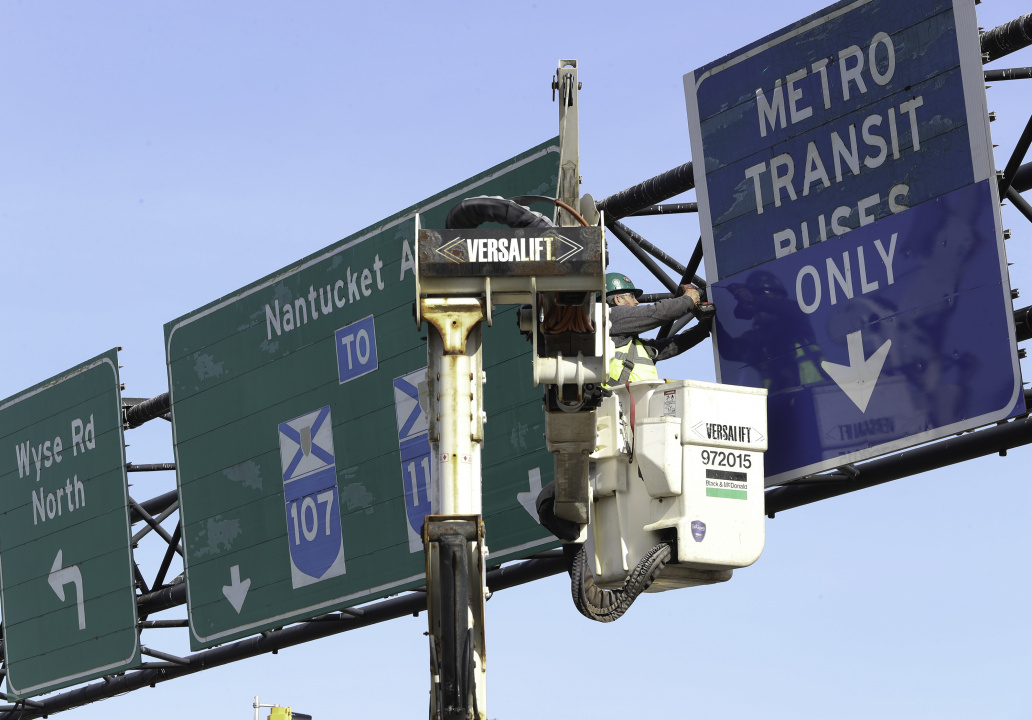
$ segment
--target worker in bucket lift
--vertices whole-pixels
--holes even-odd
[[[659,379],[655,365],[657,361],[674,357],[695,346],[709,335],[713,310],[712,304],[702,302],[699,291],[693,284],[680,285],[680,295],[650,304],[639,304],[638,298],[642,295],[642,290],[636,288],[627,276],[613,272],[606,275],[606,300],[610,308],[610,335],[616,347],[615,355],[610,363],[609,376],[603,384],[611,387],[641,380]],[[689,330],[667,338],[641,339],[639,335],[680,319],[694,310],[701,321]]]

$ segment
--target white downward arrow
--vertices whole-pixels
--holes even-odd
[[[83,584],[81,570],[75,565],[63,567],[63,550],[59,548],[48,577],[48,582],[61,602],[65,601],[66,597],[64,587],[67,583],[73,583],[75,588],[79,630],[84,630],[86,626],[83,593]]]
[[[528,471],[529,485],[530,488],[528,492],[521,492],[517,494],[517,499],[536,522],[540,524],[536,508],[536,500],[542,489],[541,481],[540,468],[536,467]]]
[[[826,361],[822,362],[822,368],[832,378],[864,414],[878,380],[891,345],[891,340],[886,340],[884,344],[868,358],[864,359],[863,342],[860,330],[847,334],[848,365],[840,365]]]
[[[240,581],[240,573],[238,565],[233,565],[230,570],[231,578],[231,585],[223,586],[222,592],[238,614],[240,613],[242,606],[251,583],[250,578]]]

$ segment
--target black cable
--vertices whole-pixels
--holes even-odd
[[[584,545],[565,544],[563,549],[567,559],[571,581],[571,589],[575,606],[583,616],[599,622],[611,622],[620,618],[637,598],[642,593],[651,585],[672,557],[672,550],[668,544],[662,542],[651,549],[631,571],[619,590],[600,589],[595,583],[593,575],[587,567],[587,551]]]
[[[606,213],[607,220],[623,218],[659,202],[670,199],[695,187],[692,162],[689,162],[601,200],[596,203],[597,209]]]
[[[512,201],[501,197],[480,196],[463,200],[454,206],[448,214],[445,225],[447,229],[466,229],[475,228],[486,222],[496,222],[511,228],[553,228],[554,224],[542,215]]]
[[[981,52],[986,56],[983,62],[991,62],[1013,52],[1032,45],[1032,13],[1027,14],[981,34],[980,39]]]
[[[123,409],[123,418],[128,428],[132,429],[140,426],[149,421],[163,416],[170,411],[170,394],[166,392],[157,396]]]

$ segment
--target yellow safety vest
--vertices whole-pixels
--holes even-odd
[[[636,336],[626,343],[616,348],[614,355],[610,362],[609,371],[609,376],[602,386],[606,387],[621,386],[628,382],[633,382],[658,379],[658,373],[655,365],[644,346]]]

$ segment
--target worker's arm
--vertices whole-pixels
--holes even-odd
[[[679,297],[661,300],[655,303],[632,306],[615,306],[610,309],[610,334],[614,336],[623,336],[638,335],[679,319],[694,310],[695,302],[690,295],[686,294]]]

